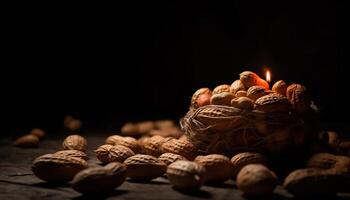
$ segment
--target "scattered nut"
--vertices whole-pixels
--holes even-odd
[[[44,137],[45,135],[45,131],[42,131],[44,130],[37,128],[35,128],[31,130],[30,133],[32,135],[34,135],[38,137],[39,139]]]
[[[180,155],[188,159],[188,160],[192,160],[196,157],[197,151],[197,150],[193,144],[186,140],[185,140],[172,139],[162,144],[161,149],[163,153],[172,153]]]
[[[158,159],[162,162],[163,162],[167,165],[169,165],[174,162],[180,160],[187,160],[186,158],[180,155],[171,153],[165,153],[161,155],[160,155]]]
[[[66,138],[62,144],[64,150],[77,150],[85,152],[87,147],[87,140],[83,137],[79,135],[71,135],[67,137]]]
[[[108,158],[108,162],[123,162],[128,158],[135,155],[135,154],[132,150],[125,146],[119,145],[114,145],[109,151]]]
[[[155,157],[148,155],[141,154],[137,154],[137,155],[132,156],[125,160],[124,163],[127,167],[127,177],[129,177],[136,180],[151,180],[158,177],[163,175],[166,171],[167,166],[162,162],[160,161]]]
[[[292,85],[288,86],[286,93],[287,97],[292,104],[294,109],[298,112],[302,113],[308,110],[310,110],[311,100],[311,99],[305,87],[299,84],[290,84]]]
[[[107,163],[111,160],[109,160],[109,156],[111,149],[114,146],[112,145],[107,144],[103,145],[97,148],[95,151],[97,158],[97,159],[103,163]]]
[[[257,164],[251,164],[247,165],[241,169],[237,176],[237,187],[244,192],[245,195],[250,196],[260,196],[267,195],[272,193],[277,184],[277,177],[274,172],[270,171],[268,168],[263,165]]]
[[[17,139],[14,143],[14,145],[19,147],[26,148],[33,148],[38,147],[39,142],[39,138],[37,136],[30,134],[26,135],[25,135]]]
[[[124,124],[121,129],[121,133],[122,135],[131,136],[136,136],[140,135],[138,128],[138,126],[136,124],[132,123],[129,122],[129,123]]]
[[[181,160],[173,163],[169,165],[167,170],[166,172],[170,182],[174,187],[185,190],[198,189],[203,185],[205,178],[206,171],[204,167],[194,162]]]
[[[230,88],[230,92],[234,94],[236,94],[238,91],[245,90],[245,88],[243,84],[240,80],[236,80],[231,84]]]
[[[83,170],[76,174],[72,182],[72,188],[77,191],[83,194],[98,194],[112,191],[119,186],[125,181],[126,177],[126,168],[124,164],[114,162],[110,163],[104,167],[98,167],[90,168]]]
[[[236,154],[236,155],[232,157],[231,161],[233,165],[233,176],[235,179],[237,175],[240,170],[245,166],[249,164],[261,164],[265,165],[267,162],[267,160],[265,156],[259,153],[251,152],[244,152],[242,153]]]
[[[77,150],[63,150],[59,151],[55,153],[54,154],[54,155],[63,156],[68,156],[73,157],[80,158],[84,160],[88,160],[87,154],[81,151]]]
[[[233,173],[233,166],[229,158],[223,155],[215,154],[209,154],[211,155],[201,156],[197,156],[194,161],[195,162],[203,166],[206,170],[206,180],[207,182],[211,182],[218,183],[223,182],[232,177]]]
[[[262,86],[266,89],[270,88],[269,87],[269,84],[264,80],[259,77],[258,75],[253,72],[249,71],[245,71],[240,74],[240,81],[242,82],[246,89],[248,89],[252,86],[258,85]]]
[[[138,153],[140,150],[140,146],[138,142],[135,138],[129,137],[125,137],[117,135],[113,135],[109,137],[108,137],[105,142],[106,144],[117,145],[122,145],[127,147],[130,148],[133,152]]]
[[[247,97],[253,100],[254,101],[263,96],[267,94],[266,91],[266,89],[264,87],[257,85],[255,86],[250,87],[247,91]]]
[[[88,165],[86,161],[80,158],[69,156],[50,154],[46,154],[39,157],[34,160],[32,166],[32,170],[37,177],[45,181],[52,182],[67,182],[71,180],[78,172],[88,167]]]
[[[237,91],[235,95],[235,97],[247,97],[247,91],[241,90],[239,91]]]

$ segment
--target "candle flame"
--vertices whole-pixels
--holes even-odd
[[[270,71],[267,71],[266,74],[266,81],[269,82],[271,81],[271,78]]]

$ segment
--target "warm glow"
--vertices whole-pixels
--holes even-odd
[[[270,71],[267,71],[266,74],[266,81],[269,82],[271,81],[271,78]]]

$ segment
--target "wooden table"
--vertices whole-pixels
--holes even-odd
[[[52,153],[61,149],[61,144],[65,136],[59,136],[46,138],[40,142],[40,147],[32,149],[24,149],[12,146],[12,139],[6,138],[0,140],[0,200],[14,199],[18,200],[23,199],[82,199],[87,198],[79,193],[70,188],[69,184],[61,185],[55,185],[47,183],[34,176],[31,170],[31,163],[35,157],[48,153]],[[128,180],[126,181],[112,193],[104,196],[100,196],[95,199],[165,199],[169,200],[194,199],[239,199],[237,200],[248,199],[242,195],[242,192],[237,189],[234,181],[230,180],[219,186],[203,186],[200,191],[191,191],[186,193],[177,190],[172,187],[167,179],[162,176],[148,183],[139,183]],[[89,162],[91,166],[97,165],[98,161],[95,156],[93,150],[102,144],[107,136],[107,134],[93,133],[84,135],[88,139],[89,146],[88,150]],[[264,199],[292,199],[292,196],[279,186],[273,195]],[[343,199],[349,197],[336,197]]]

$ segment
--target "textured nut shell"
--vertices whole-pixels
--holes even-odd
[[[272,193],[277,184],[277,178],[275,174],[266,167],[264,165],[256,164],[249,164],[241,169],[237,176],[237,180],[236,183],[238,188],[243,191],[246,195],[251,196],[260,196],[270,194]]]
[[[38,137],[39,138],[43,138],[45,135],[45,131],[42,131],[44,130],[37,128],[35,128],[31,130],[30,133],[32,135],[34,135]]]
[[[269,88],[269,84],[264,80],[259,77],[258,75],[253,72],[249,71],[245,71],[240,74],[240,79],[243,84],[244,85],[246,89],[250,88],[251,86],[258,85],[262,86],[267,89]]]
[[[158,177],[163,175],[166,171],[167,166],[166,165],[166,164],[158,160],[156,157],[148,155],[141,154],[137,154],[137,155],[130,157],[124,161],[124,163],[127,167],[127,177],[138,180],[151,180]]]
[[[32,166],[32,170],[37,177],[45,181],[54,182],[67,182],[71,180],[78,172],[88,167],[88,165],[86,161],[82,159],[74,157],[68,156],[59,155],[51,154],[47,154],[34,159]]]
[[[79,158],[86,160],[88,160],[87,154],[81,151],[77,150],[63,150],[59,151],[53,154],[60,156],[67,156]]]
[[[222,92],[218,94],[215,94],[211,97],[210,102],[213,105],[231,105],[231,100],[235,98],[235,95],[230,92]]]
[[[245,166],[249,164],[261,164],[265,165],[267,162],[267,160],[265,156],[259,153],[251,152],[245,152],[237,154],[231,158],[231,161],[233,165],[233,176],[236,177],[239,171]]]
[[[275,93],[274,93],[267,95],[263,96],[256,100],[255,105],[255,109],[261,111],[269,113],[274,112],[289,112],[292,108],[291,104],[285,96]]]
[[[280,80],[276,82],[272,87],[272,91],[276,92],[282,95],[286,96],[286,92],[288,85],[282,80]]]
[[[230,92],[234,94],[235,94],[239,91],[241,90],[245,90],[245,88],[243,84],[240,80],[236,80],[231,84],[230,88]]]
[[[114,145],[109,151],[108,158],[108,162],[123,162],[128,158],[135,155],[135,154],[132,150],[127,147],[120,145]]]
[[[223,92],[230,92],[230,85],[224,84],[220,85],[216,87],[215,87],[212,93],[213,95],[222,93]]]
[[[195,109],[200,107],[206,105],[210,104],[210,98],[212,95],[212,93],[210,89],[208,88],[200,88],[192,95],[191,102],[191,108],[193,108]]]
[[[186,158],[180,155],[171,153],[165,153],[161,155],[160,155],[158,159],[160,159],[158,160],[166,164],[167,165],[169,165],[174,162],[180,160],[187,160]]]
[[[171,184],[178,188],[183,189],[196,189],[200,188],[203,184],[205,180],[205,177],[206,171],[204,167],[194,162],[188,161],[184,161],[180,160],[173,163],[169,165],[166,172],[167,172],[167,176]]]
[[[257,86],[254,86],[250,87],[247,91],[247,97],[255,101],[257,99],[267,94],[266,91],[266,89],[264,87],[256,85]]]
[[[311,99],[305,87],[299,84],[290,84],[292,85],[288,86],[286,93],[287,97],[292,104],[294,109],[299,112],[304,112],[310,109],[311,101]]]
[[[247,97],[247,91],[241,90],[239,91],[237,91],[235,95],[235,97]]]
[[[254,101],[251,99],[247,97],[237,97],[231,100],[231,105],[234,107],[245,110],[252,110],[254,107]]]
[[[87,146],[87,140],[83,137],[79,135],[71,135],[67,137],[66,138],[62,143],[63,149],[68,150],[77,150],[84,151],[85,153]]]
[[[28,134],[29,135],[25,135],[17,139],[14,143],[14,145],[19,146],[17,147],[29,148],[38,147],[39,142],[39,138],[38,137],[34,135]]]
[[[77,191],[84,194],[96,194],[102,192],[110,192],[115,188],[119,186],[125,181],[126,175],[126,166],[120,163],[110,163],[104,167],[100,167],[90,168],[83,170],[76,174],[72,182],[72,188]]]
[[[108,137],[105,142],[106,144],[117,145],[121,145],[130,148],[133,152],[137,153],[139,152],[141,148],[138,142],[135,138],[129,137],[123,137],[118,135],[115,135]]]
[[[312,168],[306,169],[299,169],[292,172],[285,178],[283,185],[286,190],[294,195],[298,197],[301,196],[311,196],[316,194],[319,195],[334,195],[339,192],[347,192],[349,191],[348,187],[350,182],[350,177],[335,173],[335,170],[323,170]]]
[[[109,155],[110,151],[113,146],[114,145],[104,144],[106,145],[102,145],[99,147],[94,151],[96,155],[97,159],[103,163],[108,163],[109,161]]]
[[[161,149],[163,153],[172,153],[180,155],[188,159],[188,160],[192,160],[196,157],[197,153],[197,150],[195,146],[187,140],[184,140],[172,139],[162,144]]]
[[[161,145],[165,142],[165,138],[161,136],[157,135],[155,135],[145,141],[144,140],[143,147],[143,152],[146,154],[158,157],[161,153],[161,148],[160,150]]]
[[[233,166],[229,158],[223,155],[215,154],[209,154],[211,155],[201,156],[197,156],[194,161],[195,162],[205,167],[206,171],[206,181],[209,182],[223,182],[232,177],[233,173]]]

